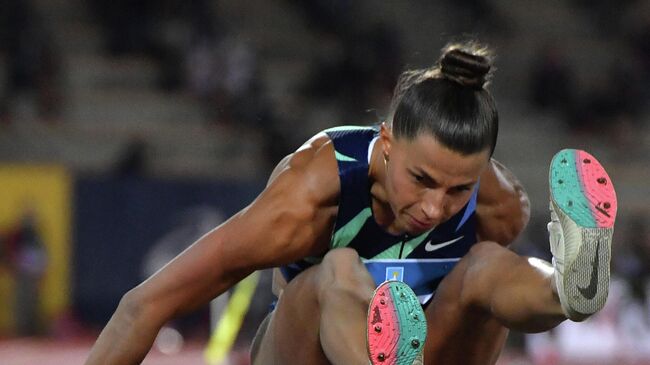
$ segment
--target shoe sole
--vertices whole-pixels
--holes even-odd
[[[417,297],[409,286],[399,281],[386,281],[378,286],[369,305],[367,324],[367,335],[368,353],[372,365],[412,365],[424,346],[427,331],[426,318]]]
[[[561,151],[553,158],[549,175],[551,195],[551,203],[561,223],[565,237],[565,249],[578,249],[577,253],[565,251],[564,257],[575,257],[572,263],[564,263],[565,272],[561,273],[563,278],[563,290],[558,290],[560,295],[564,300],[563,307],[571,319],[581,320],[601,309],[604,305],[608,295],[610,271],[611,241],[617,209],[617,201],[615,191],[607,172],[593,156],[584,151],[567,149]],[[566,242],[578,240],[582,243],[577,247],[567,247]],[[571,237],[572,233],[581,237]]]

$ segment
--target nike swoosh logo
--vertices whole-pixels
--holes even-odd
[[[425,250],[428,252],[434,251],[444,247],[452,244],[462,239],[465,236],[461,236],[452,240],[437,244],[432,244],[430,240],[425,246]]]
[[[597,243],[596,254],[595,252],[595,257],[592,263],[592,269],[590,281],[588,286],[584,288],[578,286],[577,288],[578,290],[584,298],[590,300],[594,298],[597,292],[598,277],[599,255],[600,243],[600,239]]]

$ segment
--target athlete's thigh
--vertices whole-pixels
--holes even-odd
[[[311,364],[318,365],[329,365],[321,346],[319,336],[320,308],[318,306],[316,287],[319,265],[315,265],[303,272],[291,281],[285,288],[270,316],[262,325],[256,339],[260,343],[255,345],[255,353],[253,353],[253,365]]]
[[[426,364],[447,364],[486,365],[495,363],[504,345],[508,330],[487,312],[474,308],[469,308],[461,302],[461,293],[468,262],[464,257],[456,266],[443,280],[439,286],[434,298],[425,311],[427,319],[428,329],[424,358]]]

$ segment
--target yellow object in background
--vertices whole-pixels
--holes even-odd
[[[221,363],[226,357],[230,351],[233,345],[249,307],[256,288],[259,281],[259,272],[256,271],[237,284],[223,313],[210,339],[204,355],[207,363],[211,365],[216,365]]]
[[[45,324],[49,322],[68,307],[70,291],[69,282],[71,227],[71,198],[72,180],[63,167],[53,166],[21,165],[0,165],[0,244],[6,245],[4,239],[7,233],[18,228],[27,215],[32,215],[36,231],[45,248],[45,270],[42,276],[39,293],[40,301],[37,308]],[[7,252],[3,251],[5,256],[0,258],[0,333],[11,333],[15,326],[15,273],[7,261]]]

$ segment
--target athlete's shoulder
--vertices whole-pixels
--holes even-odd
[[[325,129],[316,134],[305,142],[294,152],[286,156],[278,164],[274,170],[269,181],[272,182],[277,175],[288,168],[292,168],[297,170],[307,168],[322,170],[325,174],[333,173],[336,177],[337,171],[335,162],[338,156],[337,149],[346,148],[346,146],[361,147],[364,143],[358,143],[364,140],[370,140],[378,133],[378,129],[374,127],[351,125],[345,125]]]
[[[333,127],[323,130],[324,133],[330,134],[338,132],[362,132],[375,131],[379,130],[375,127],[371,126],[348,125],[342,125],[344,126],[337,126]]]
[[[278,184],[280,180],[290,183],[296,191],[301,190],[310,195],[317,201],[321,203],[326,203],[335,201],[340,191],[337,166],[334,154],[334,149],[331,138],[324,131],[318,133],[301,145],[298,149],[281,160],[274,169],[269,179],[268,185]]]
[[[379,130],[378,127],[350,125],[344,125],[325,129],[322,133],[326,134],[329,138],[333,140],[336,145],[340,144],[342,140],[345,143],[354,143],[361,140],[370,139],[377,135]]]

